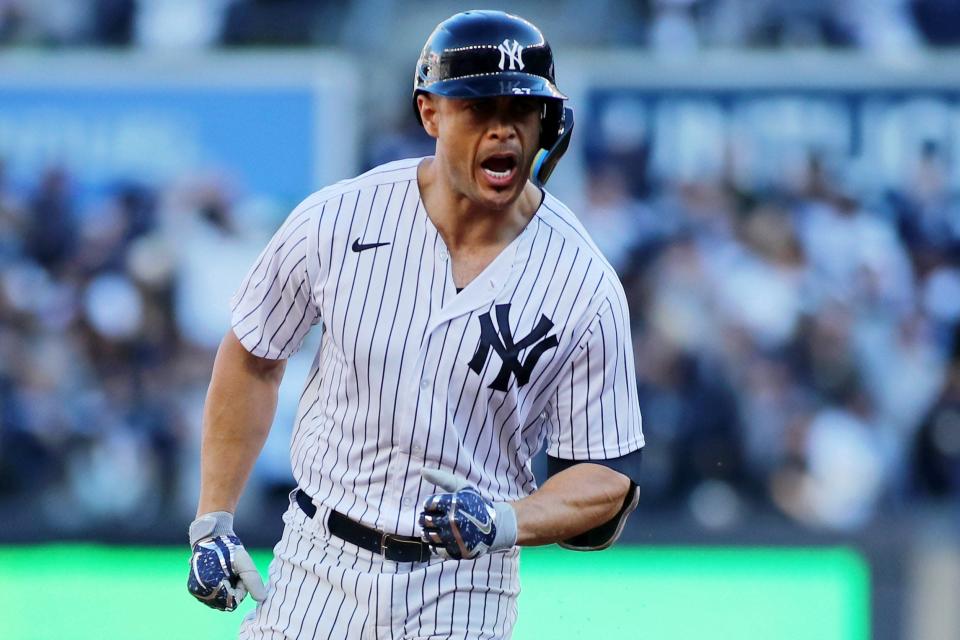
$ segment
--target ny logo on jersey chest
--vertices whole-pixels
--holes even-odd
[[[545,336],[555,325],[544,314],[530,333],[515,342],[509,324],[510,303],[495,306],[496,320],[499,330],[499,334],[488,312],[479,316],[481,333],[479,346],[467,366],[476,373],[481,374],[491,346],[499,357],[502,363],[500,371],[488,388],[500,391],[507,391],[511,373],[516,377],[518,388],[528,383],[532,371],[539,359],[547,350],[557,347],[559,343],[556,335]],[[520,350],[530,348],[525,360],[521,363],[519,359]]]

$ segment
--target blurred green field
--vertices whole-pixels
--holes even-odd
[[[514,639],[690,639],[867,640],[870,636],[869,570],[858,554],[846,549],[640,548],[627,546],[598,553],[574,553],[554,547],[524,550],[522,557],[520,615]],[[0,640],[161,640],[233,638],[242,617],[253,605],[249,597],[238,612],[226,614],[209,610],[193,600],[184,589],[189,554],[185,548],[123,548],[82,545],[57,545],[26,547],[0,547]],[[271,555],[268,550],[253,553],[264,575]]]

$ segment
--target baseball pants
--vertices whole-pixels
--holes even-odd
[[[308,518],[293,501],[283,517],[285,528],[270,565],[267,599],[243,619],[238,637],[242,640],[316,639],[383,640],[435,640],[453,638],[468,640],[493,640],[510,638],[517,612],[519,549],[493,554],[469,561],[444,561],[437,557],[425,563],[396,563],[331,535],[325,522],[329,512],[321,506],[314,518]]]

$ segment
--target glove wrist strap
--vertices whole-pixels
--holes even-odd
[[[217,511],[204,514],[200,516],[192,522],[189,528],[189,537],[191,547],[201,540],[206,538],[233,534],[233,514],[223,511]]]
[[[496,533],[493,541],[491,545],[490,551],[497,551],[511,548],[516,544],[518,533],[518,527],[515,509],[508,503],[504,502],[497,502],[493,504],[496,514]]]

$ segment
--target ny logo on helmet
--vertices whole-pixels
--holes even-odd
[[[506,38],[497,48],[500,53],[499,70],[505,70],[505,65],[509,60],[509,70],[514,70],[517,68],[521,70],[525,67],[522,58],[523,46],[516,40],[511,41]]]
[[[478,346],[467,366],[476,373],[481,374],[488,357],[491,346],[502,362],[500,371],[488,388],[500,391],[507,391],[511,374],[516,378],[518,388],[528,383],[532,372],[538,361],[547,350],[557,347],[559,343],[556,335],[547,335],[554,326],[553,322],[542,314],[537,324],[529,334],[515,341],[509,323],[510,304],[496,305],[495,310],[499,334],[488,312],[479,316],[481,334]],[[519,358],[520,352],[525,349],[529,349],[523,362]]]

